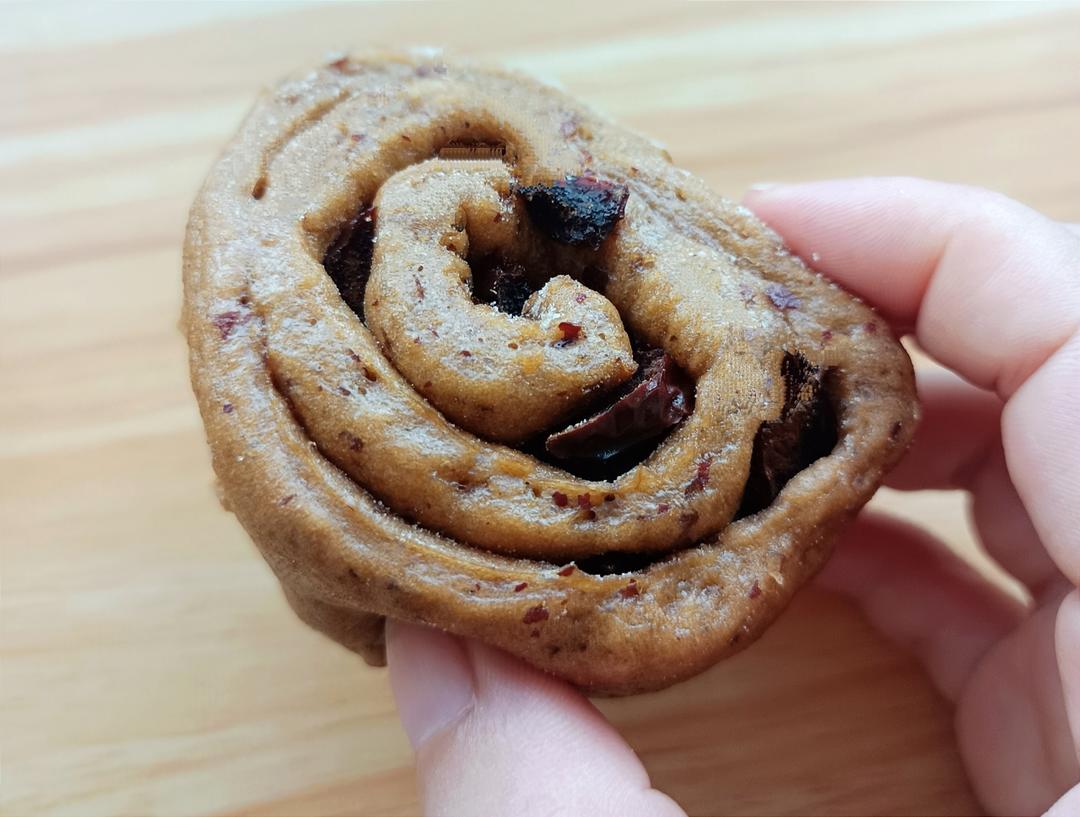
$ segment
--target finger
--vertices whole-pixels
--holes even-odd
[[[1050,557],[1074,585],[1080,585],[1080,504],[1077,493],[1080,477],[1080,390],[1080,334],[1076,334],[1031,376],[1005,407],[1002,424],[1005,455],[1015,486]]]
[[[931,355],[977,385],[992,389],[1009,402],[1003,414],[1003,444],[1010,474],[1048,554],[1073,583],[1080,583],[1080,506],[1074,495],[1080,480],[1080,389],[1074,388],[1080,376],[1080,241],[1072,231],[1007,198],[983,190],[912,179],[862,179],[775,187],[750,192],[746,202],[784,237],[795,252],[815,259],[816,268],[868,300],[897,322],[916,321],[918,343]]]
[[[867,514],[856,522],[821,575],[821,583],[855,600],[872,624],[890,638],[913,652],[924,664],[932,680],[945,695],[958,701],[957,732],[961,752],[977,795],[994,813],[1033,814],[1048,807],[1077,777],[1075,748],[1066,724],[1062,686],[1054,650],[1053,630],[1055,603],[1024,619],[1022,606],[983,579],[945,545],[906,523]]]
[[[932,490],[969,489],[973,477],[982,465],[990,451],[1000,446],[1001,431],[1000,426],[1003,401],[991,392],[972,386],[948,370],[917,371],[917,384],[922,416],[910,449],[905,457],[885,481],[888,486],[902,490]]]
[[[1060,605],[1056,625],[1057,659],[1073,741],[1080,761],[1080,591],[1072,591]]]
[[[843,180],[774,187],[750,192],[746,202],[781,234],[796,253],[814,259],[814,268],[866,299],[896,321],[916,321],[919,343],[934,357],[978,385],[997,389],[1005,398],[1077,330],[1080,310],[1079,248],[1075,235],[1061,224],[999,194],[985,190],[916,179],[888,178]]]
[[[418,626],[388,622],[388,653],[391,682],[404,726],[416,753],[420,792],[426,815],[539,817],[556,814],[686,816],[670,798],[650,787],[648,775],[637,757],[596,709],[573,688],[490,648]]]
[[[1003,402],[993,393],[972,386],[948,371],[935,369],[918,374],[918,388],[923,416],[908,455],[888,477],[887,485],[901,490],[942,489],[962,489],[972,492],[971,515],[983,547],[1005,570],[1027,586],[1038,599],[1063,577],[1042,546],[1029,516],[1014,486],[1006,464],[1000,431]]]
[[[977,796],[997,814],[1034,814],[1043,812],[1080,779],[1080,767],[1066,711],[1062,679],[1055,647],[1055,619],[1060,617],[1061,598],[1037,611],[991,649],[975,669],[959,703],[956,716],[958,743]]]
[[[1013,629],[1024,616],[1024,608],[1014,599],[990,583],[946,545],[920,529],[890,517],[866,513],[850,526],[818,579],[821,584],[854,600],[878,630],[919,657],[940,692],[955,701],[976,665],[994,643]]]
[[[1043,603],[1049,594],[1060,591],[1060,586],[1068,582],[1041,543],[1040,538],[1011,478],[1002,445],[999,439],[968,479],[968,486],[971,493],[970,516],[982,548],[1007,572],[1027,587],[1037,605]]]
[[[1080,814],[1080,783],[1071,789],[1063,796],[1045,813],[1045,817],[1075,817]]]

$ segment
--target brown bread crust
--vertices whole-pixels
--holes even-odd
[[[626,694],[660,688],[697,673],[755,639],[827,557],[838,529],[866,502],[908,445],[918,420],[910,360],[882,320],[867,307],[811,271],[748,211],[712,193],[653,144],[608,122],[558,91],[516,73],[419,54],[366,53],[323,64],[264,93],[212,170],[191,210],[184,256],[185,312],[192,378],[218,475],[232,509],[276,572],[300,618],[378,664],[385,615],[425,623],[496,645],[593,693]],[[665,350],[696,383],[693,411],[647,459],[611,481],[583,480],[510,445],[571,420],[596,396],[634,374],[630,338]],[[783,431],[786,363],[795,357],[824,377],[838,437],[833,451],[796,473],[764,510],[738,518],[759,428]],[[599,246],[558,244],[538,230],[518,190],[578,176],[595,177],[629,191],[622,218]],[[553,276],[516,317],[470,299],[468,257],[493,252]],[[345,302],[320,262],[344,225],[373,204],[375,245],[361,319]],[[506,156],[482,161],[439,159],[440,149],[464,143],[500,145]],[[614,552],[638,559],[639,570],[598,576],[569,565],[607,560]],[[584,286],[580,272],[599,267],[607,276],[600,290]]]

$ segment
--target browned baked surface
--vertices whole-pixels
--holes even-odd
[[[185,317],[194,386],[226,499],[279,577],[299,616],[374,662],[382,661],[382,616],[421,621],[492,643],[596,693],[622,694],[658,688],[696,673],[754,639],[825,560],[837,529],[864,504],[911,439],[917,414],[910,360],[874,312],[807,269],[751,213],[712,194],[651,142],[620,129],[552,88],[509,72],[424,55],[372,54],[341,59],[287,80],[262,96],[208,177],[192,209],[185,249]],[[597,409],[645,361],[644,348],[663,349],[689,382],[693,410],[643,461],[601,479],[576,476],[535,442]],[[626,191],[625,213],[609,234],[570,245],[528,207],[528,190],[547,190],[569,178],[606,193]],[[519,317],[477,300],[470,269],[493,256],[502,267],[527,269],[532,293]],[[362,247],[332,279],[322,261],[338,255],[348,234],[374,237],[369,279]],[[503,158],[456,160],[462,144],[498,147]]]

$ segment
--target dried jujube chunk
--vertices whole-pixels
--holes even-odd
[[[469,258],[474,300],[479,303],[487,303],[496,307],[499,311],[512,315],[521,315],[525,304],[531,294],[536,290],[524,267],[516,262],[493,256]]]
[[[493,292],[493,303],[500,311],[513,315],[520,315],[526,302],[533,291],[523,268],[519,264],[496,267],[492,288]]]
[[[567,177],[548,185],[521,186],[518,191],[526,202],[526,209],[533,223],[548,236],[559,242],[572,245],[584,245],[596,248],[607,238],[623,215],[629,192],[626,186],[584,175]]]
[[[364,293],[371,267],[376,213],[374,207],[364,207],[342,226],[324,254],[323,264],[347,305],[359,316],[363,316]]]
[[[608,460],[639,443],[657,437],[686,418],[692,411],[692,385],[671,357],[661,350],[654,349],[643,355],[637,373],[610,405],[563,430],[550,435],[545,442],[545,449],[556,458]]]
[[[755,513],[767,507],[791,478],[818,459],[829,454],[836,442],[835,416],[827,391],[827,371],[808,362],[800,353],[785,353],[781,369],[785,390],[785,398],[780,418],[761,425],[755,437],[749,474],[739,514],[743,516]]]

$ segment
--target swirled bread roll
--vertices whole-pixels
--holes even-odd
[[[374,663],[383,661],[382,627],[387,616],[433,625],[496,645],[593,693],[624,694],[662,687],[698,672],[753,640],[824,561],[839,527],[865,503],[911,440],[917,417],[910,360],[873,311],[810,270],[746,210],[713,194],[654,144],[616,126],[552,88],[513,72],[428,55],[372,53],[335,59],[265,92],[213,168],[192,208],[184,252],[185,314],[193,381],[218,476],[230,506],[267,559],[300,617]]]

